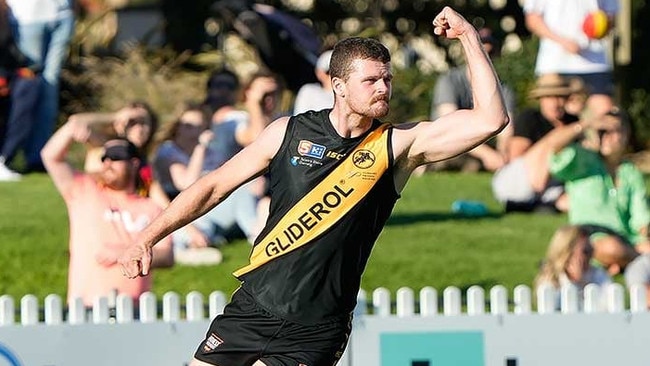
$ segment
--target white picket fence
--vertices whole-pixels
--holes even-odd
[[[641,286],[631,288],[627,294],[625,287],[615,283],[602,288],[589,284],[581,295],[575,287],[561,289],[561,307],[557,308],[557,293],[551,287],[538,290],[535,306],[531,288],[520,284],[514,289],[512,299],[504,286],[492,286],[487,297],[484,288],[471,286],[464,295],[458,287],[447,287],[440,297],[437,290],[431,287],[422,288],[418,294],[411,288],[400,288],[395,295],[385,288],[374,289],[370,298],[365,291],[360,291],[356,310],[354,332],[340,366],[385,365],[387,356],[381,346],[384,335],[417,334],[438,334],[476,331],[483,336],[482,361],[456,363],[466,365],[517,365],[501,353],[520,354],[526,365],[563,364],[536,354],[520,344],[518,322],[532,324],[528,332],[543,334],[550,332],[556,338],[577,330],[563,328],[588,316],[590,325],[581,331],[584,345],[591,345],[589,338],[598,324],[609,324],[610,329],[599,329],[598,342],[608,333],[631,324],[641,329],[650,329],[650,317],[646,305],[646,289]],[[227,300],[225,293],[216,290],[208,296],[206,304],[203,294],[196,292],[187,293],[182,303],[179,293],[165,293],[160,302],[152,292],[140,296],[137,312],[130,297],[120,295],[113,298],[97,298],[90,312],[79,299],[72,301],[67,308],[59,295],[48,295],[41,306],[34,295],[23,295],[18,305],[11,296],[0,296],[0,365],[25,366],[87,365],[90,359],[93,365],[185,365],[203,337],[211,319],[222,312]],[[639,341],[627,339],[638,333],[626,331],[627,335],[619,335],[616,341],[628,348]],[[596,366],[608,357],[591,350]],[[641,364],[629,359],[627,365],[650,364],[650,355]],[[645,332],[644,346],[650,341],[650,331]],[[577,364],[588,364],[582,355]],[[616,351],[617,357],[615,364],[621,362],[620,353]],[[625,319],[625,324],[619,324],[618,318]],[[121,352],[105,352],[116,348]],[[530,359],[544,360],[538,363]],[[514,332],[502,339],[509,332]]]

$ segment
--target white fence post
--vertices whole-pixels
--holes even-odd
[[[508,313],[508,294],[507,290],[504,286],[500,285],[496,285],[491,288],[490,293],[490,309],[492,315],[503,315]]]
[[[38,302],[36,296],[29,294],[22,297],[21,302],[21,306],[20,310],[21,314],[21,323],[23,326],[28,325],[36,325],[38,322],[39,315]]]
[[[583,291],[584,304],[583,308],[583,312],[588,313],[598,313],[602,311],[605,303],[601,289],[599,285],[593,284],[587,284]]]
[[[139,296],[139,321],[142,323],[154,323],[157,319],[157,300],[155,295],[151,292],[146,292]]]
[[[391,298],[389,290],[385,288],[381,287],[373,290],[373,311],[374,315],[385,317],[391,315]]]
[[[484,289],[480,287],[475,285],[470,287],[467,291],[467,309],[468,315],[481,315],[485,314],[485,293]]]
[[[14,300],[11,296],[7,295],[2,295],[0,298],[0,326],[14,325],[15,320],[15,309]]]
[[[181,320],[180,311],[180,296],[176,293],[171,291],[164,294],[162,299],[163,303],[163,314],[162,318],[164,322],[177,322]]]
[[[130,296],[123,294],[119,294],[116,298],[116,319],[117,323],[121,324],[132,323],[134,320],[134,305],[133,300]]]
[[[86,323],[86,309],[83,303],[82,299],[77,297],[71,300],[69,304],[68,313],[68,323],[74,325],[82,324]]]
[[[186,295],[186,312],[188,321],[200,321],[204,319],[203,296],[200,292],[196,291],[192,291]]]
[[[209,319],[212,319],[218,315],[223,313],[227,301],[223,292],[219,291],[215,291],[210,294],[209,299]]]
[[[109,302],[107,297],[102,296],[94,299],[92,313],[92,322],[96,324],[107,324],[109,321]]]
[[[519,285],[514,288],[514,313],[518,315],[529,314],[532,312],[532,293],[531,289],[527,286],[523,285]]]
[[[461,314],[461,292],[459,288],[452,286],[446,288],[443,292],[443,311],[445,316],[453,316]]]
[[[557,290],[553,286],[549,285],[541,285],[537,290],[537,312],[541,314],[545,314],[552,313],[556,312],[556,304]]]
[[[625,291],[622,285],[618,283],[609,283],[605,288],[605,292],[607,295],[607,309],[609,313],[622,313],[625,309]]]
[[[414,291],[410,288],[406,287],[402,287],[398,289],[397,294],[396,311],[398,317],[408,317],[414,315]]]
[[[643,285],[636,284],[631,286],[630,291],[630,309],[632,313],[643,313],[648,311],[647,296],[648,296],[646,287]]]
[[[419,296],[420,312],[421,316],[427,317],[432,316],[436,316],[438,313],[438,299],[437,290],[432,287],[425,287],[420,290]]]
[[[47,325],[58,325],[63,323],[63,304],[62,300],[60,296],[55,294],[51,294],[45,297],[44,304],[45,307],[44,312],[44,320]]]
[[[579,305],[580,301],[577,287],[573,285],[566,285],[561,288],[561,312],[565,314],[571,314],[579,312]]]

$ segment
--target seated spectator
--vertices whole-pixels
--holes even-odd
[[[586,285],[592,283],[599,285],[604,285],[612,282],[611,277],[601,268],[590,264],[594,251],[590,243],[588,234],[582,227],[575,225],[568,225],[558,228],[555,232],[549,244],[546,255],[534,282],[535,291],[543,286],[549,285],[557,290],[556,308],[560,308],[560,292],[563,287],[571,285],[575,286],[579,292],[579,300],[583,299],[583,291]]]
[[[318,59],[315,68],[315,74],[319,82],[317,83],[309,83],[302,86],[297,93],[294,104],[293,115],[305,112],[309,110],[318,111],[324,109],[333,107],[334,97],[331,81],[329,74],[329,67],[332,51],[329,50],[322,53]]]
[[[647,192],[643,175],[631,162],[624,159],[631,132],[629,119],[618,111],[612,111],[603,117],[584,120],[558,129],[549,134],[547,142],[552,153],[549,165],[550,173],[565,184],[569,205],[568,217],[571,224],[592,225],[608,229],[608,231],[599,230],[592,240],[595,249],[594,257],[612,273],[618,273],[630,262],[632,245],[638,253],[650,253],[650,240],[648,236],[648,226],[650,222],[650,209],[647,202]]]
[[[571,94],[567,98],[564,108],[567,113],[571,115],[577,116],[581,116],[585,110],[586,106],[586,102],[589,95],[584,82],[579,78],[575,77],[569,79],[569,85],[571,89]]]
[[[159,183],[168,200],[175,198],[179,193],[197,180],[204,172],[205,154],[209,154],[208,147],[213,135],[209,128],[210,121],[207,109],[199,105],[183,103],[175,121],[168,123],[163,127],[152,162],[155,181]],[[218,249],[210,246],[218,245],[226,241],[222,233],[218,232],[210,220],[210,216],[204,216],[173,234],[175,259],[177,264],[196,265],[219,264],[223,257]]]
[[[516,119],[514,126],[514,134],[508,141],[508,163],[496,172],[492,180],[492,187],[495,198],[505,206],[506,212],[515,211],[529,211],[547,209],[566,211],[565,201],[561,199],[563,191],[561,184],[550,180],[548,165],[549,151],[547,146],[539,144],[540,140],[552,130],[578,120],[576,116],[565,113],[564,104],[572,91],[567,80],[555,74],[549,74],[540,77],[531,91],[530,96],[539,100],[539,109],[529,109],[522,112]]]
[[[253,141],[276,116],[281,90],[279,80],[271,73],[261,72],[252,76],[244,88],[244,110],[238,109],[234,104],[236,90],[230,87],[237,84],[234,80],[230,80],[234,74],[220,75],[214,75],[208,85],[208,96],[213,96],[212,100],[208,99],[207,104],[220,106],[213,111],[211,127],[214,137],[208,146],[213,152],[205,159],[204,170],[208,171],[216,169]],[[257,235],[259,226],[257,214],[258,199],[264,195],[265,178],[261,177],[248,183],[231,194],[227,200],[208,213],[209,216],[220,232],[235,232],[239,230],[252,243]],[[222,89],[220,98],[213,97],[218,93],[210,88],[218,87]],[[213,80],[223,80],[218,82]]]
[[[68,210],[70,229],[70,259],[68,283],[68,301],[81,297],[86,306],[92,306],[94,299],[100,296],[110,296],[115,292],[128,295],[136,301],[142,293],[152,289],[152,275],[130,279],[124,277],[116,260],[122,253],[162,209],[150,199],[136,195],[136,179],[141,161],[137,147],[126,139],[112,139],[103,144],[102,170],[95,174],[76,172],[67,161],[68,151],[74,142],[86,143],[91,134],[88,125],[72,120],[55,132],[42,151],[42,160],[55,185],[65,202]],[[153,249],[153,266],[158,267],[170,267],[174,263],[171,239],[167,237]]]
[[[453,68],[438,78],[434,90],[431,111],[431,121],[459,109],[473,109],[473,99],[469,81],[469,70],[465,64]],[[482,170],[495,171],[503,166],[508,160],[506,149],[508,140],[513,134],[513,123],[510,123],[505,129],[498,134],[495,140],[496,143],[488,142],[478,146],[467,153],[451,160],[434,164],[434,168],[439,167],[448,167],[461,164],[460,170],[475,170],[476,160]],[[479,32],[483,46],[492,59],[498,58],[500,47],[497,41],[493,36],[490,29],[482,28]],[[511,121],[515,107],[515,97],[513,91],[506,85],[502,83],[502,91]]]

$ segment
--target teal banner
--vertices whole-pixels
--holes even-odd
[[[412,332],[408,333],[381,333],[380,338],[381,366],[440,366],[444,365],[465,366],[485,366],[484,351],[484,341],[482,332],[429,332],[419,333]]]

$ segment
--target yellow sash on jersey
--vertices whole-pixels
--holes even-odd
[[[371,189],[388,167],[389,161],[387,147],[387,130],[388,124],[384,124],[372,132],[356,147],[352,153],[321,182],[302,198],[295,206],[291,208],[271,231],[253,248],[249,264],[233,273],[237,278],[255,269],[272,260],[298,248],[312,241],[331,227],[356,205]]]

